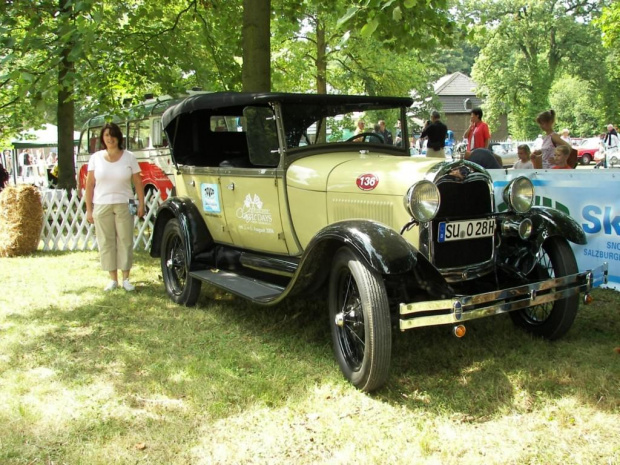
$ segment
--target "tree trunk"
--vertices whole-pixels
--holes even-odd
[[[327,51],[327,46],[325,38],[325,25],[321,20],[317,20],[316,25],[317,49],[317,55],[316,62],[317,74],[316,78],[317,86],[317,94],[327,94],[327,59],[326,55]]]
[[[59,86],[57,106],[58,140],[58,187],[69,190],[76,187],[76,181],[73,138],[74,126],[74,102],[72,98],[73,92],[73,82],[74,64],[69,57],[74,42],[70,41],[61,49],[61,59],[58,70],[58,82]],[[63,29],[64,24],[71,20],[72,10],[70,3],[64,0],[60,0],[59,34]]]
[[[271,88],[270,61],[270,0],[243,0],[243,53],[242,80],[243,90],[247,92],[269,92]]]

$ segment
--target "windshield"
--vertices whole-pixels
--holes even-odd
[[[350,142],[381,144],[404,148],[408,146],[404,138],[405,124],[401,129],[401,119],[405,109],[400,107],[387,107],[376,104],[364,104],[352,105],[323,105],[291,104],[283,105],[282,110],[287,148],[299,148],[321,144],[339,144]]]

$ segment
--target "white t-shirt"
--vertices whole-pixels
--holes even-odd
[[[112,204],[127,203],[129,199],[134,197],[132,189],[132,175],[141,171],[136,158],[132,152],[125,150],[117,162],[110,162],[105,159],[106,150],[101,150],[93,154],[89,160],[88,171],[94,171],[95,182],[93,204]]]
[[[520,160],[519,160],[515,162],[513,166],[513,169],[533,169],[533,165],[531,161],[527,160],[529,161],[524,162]]]

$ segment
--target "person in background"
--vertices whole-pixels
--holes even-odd
[[[398,146],[399,147],[403,147],[402,135],[401,122],[400,118],[397,122],[397,124],[396,135],[394,141],[394,145]]]
[[[565,128],[562,130],[561,139],[570,144],[571,144],[570,135],[570,133],[569,129]]]
[[[130,283],[129,278],[133,257],[133,241],[134,219],[130,212],[128,201],[133,198],[132,181],[138,196],[138,217],[144,216],[144,191],[139,166],[133,153],[124,149],[122,132],[119,126],[114,123],[106,123],[100,132],[100,144],[105,149],[95,152],[90,158],[86,183],[86,195],[87,221],[95,226],[102,268],[109,273],[110,280],[103,291],[110,291],[118,288],[118,268],[122,271],[122,287],[127,291],[132,291],[136,288]]]
[[[427,138],[427,151],[426,156],[429,157],[445,159],[445,152],[444,150],[446,137],[448,130],[446,125],[441,122],[440,117],[440,113],[437,111],[431,111],[431,117],[430,124],[427,124],[421,134],[421,138]]]
[[[0,159],[0,193],[7,186],[10,178],[9,173],[4,167]]]
[[[358,120],[356,124],[356,128],[354,134],[357,135],[361,134],[365,132],[365,125],[364,121],[360,119],[361,120]]]
[[[552,169],[572,169],[568,164],[568,160],[570,153],[570,146],[566,145],[560,145],[555,148],[554,153],[554,164]]]
[[[4,150],[3,153],[4,159],[4,163],[9,174],[13,174],[13,164],[12,155],[10,150]]]
[[[448,157],[452,157],[456,142],[454,138],[454,133],[452,130],[448,130],[447,135],[445,141],[445,150],[446,154]]]
[[[384,140],[382,133],[381,135],[381,131],[379,123],[378,123],[374,125],[373,130],[373,134],[375,134],[377,136],[371,139],[373,139],[372,142],[376,142],[379,140],[384,143],[385,143],[385,138]]]
[[[57,154],[55,151],[51,151],[48,156],[46,161],[47,165],[48,168],[52,168],[53,166],[57,164],[58,160]]]
[[[517,150],[517,154],[520,159],[513,165],[513,169],[534,169],[531,159],[530,161],[531,152],[530,148],[527,144],[523,144],[518,146]]]
[[[558,134],[554,132],[553,127],[555,123],[555,111],[552,109],[541,113],[537,116],[536,121],[545,134],[541,146],[531,154],[531,158],[541,158],[542,163],[541,164],[543,169],[548,169],[552,167],[554,162],[554,156],[555,148],[562,145],[567,147],[570,151],[570,144],[564,141]]]
[[[463,137],[467,140],[467,151],[472,151],[477,148],[487,148],[491,138],[491,135],[487,124],[482,121],[483,111],[479,108],[474,108],[470,114],[470,126],[465,132]]]
[[[533,145],[535,150],[537,150],[541,148],[544,139],[542,134],[538,134],[538,135],[534,141],[534,143]]]
[[[31,160],[30,153],[27,147],[24,151],[20,153],[18,159],[19,169],[19,173],[18,173],[21,177],[23,181],[32,174]]]
[[[606,150],[610,150],[613,151],[618,149],[620,142],[618,134],[616,130],[612,124],[607,125],[607,132],[603,140],[605,145]]]
[[[394,144],[391,132],[390,131],[386,129],[386,124],[384,120],[379,120],[378,123],[379,127],[379,131],[378,134],[379,134],[383,137],[384,143],[391,145],[393,145]]]

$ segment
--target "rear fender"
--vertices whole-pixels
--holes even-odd
[[[171,197],[159,207],[157,214],[154,228],[150,254],[153,258],[161,256],[161,243],[165,227],[169,220],[176,218],[178,221],[186,244],[188,261],[190,265],[193,257],[197,254],[203,252],[213,245],[213,240],[197,207],[193,204],[189,198],[183,197]]]

